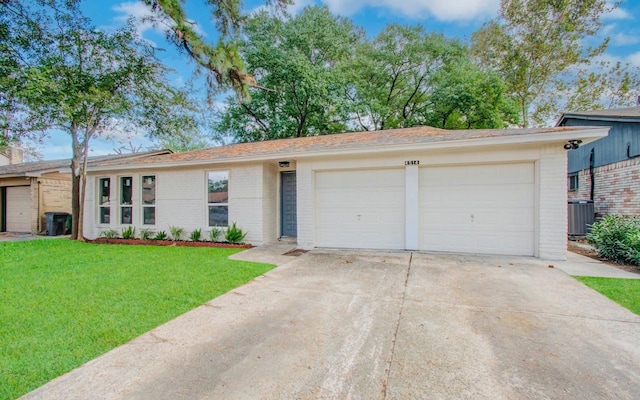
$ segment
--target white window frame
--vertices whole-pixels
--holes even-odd
[[[133,175],[124,175],[118,177],[118,223],[121,225],[133,225],[134,221],[133,205],[134,189],[133,185],[134,183],[134,179]],[[123,202],[123,179],[130,179],[131,189],[131,200],[128,204]],[[123,222],[123,208],[129,208],[131,213],[131,222]]]
[[[157,174],[149,174],[147,175],[141,175],[140,180],[140,197],[141,217],[141,221],[142,225],[147,226],[155,226],[157,223],[157,209],[156,205],[157,201],[156,202],[157,194]],[[154,187],[154,200],[153,204],[145,204],[144,199],[144,182],[145,178],[150,178],[153,177]],[[145,223],[144,215],[145,208],[154,208],[154,224],[149,224]]]
[[[112,181],[111,177],[97,177],[97,196],[98,216],[97,214],[98,225],[109,225],[113,222],[112,215],[112,209],[111,204],[113,196],[113,192]],[[108,180],[109,184],[109,191],[108,200],[103,205],[102,200],[102,196],[103,182]],[[109,209],[109,222],[102,222],[102,209]]]
[[[579,189],[579,173],[574,173],[576,174],[570,174],[568,178],[569,182],[568,183],[568,190],[571,191],[578,191]],[[575,181],[575,186],[574,184]]]
[[[229,192],[230,170],[212,170],[205,173],[205,185],[206,207],[206,211],[207,227],[219,227],[224,228],[228,227],[229,221]],[[227,180],[227,202],[222,203],[220,202],[209,202],[209,176],[213,173],[225,173]],[[210,220],[210,207],[226,207],[227,211],[227,225],[211,225]]]

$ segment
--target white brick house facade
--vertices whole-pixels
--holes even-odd
[[[255,245],[276,242],[282,235],[283,205],[282,172],[296,171],[296,192],[297,243],[300,248],[329,247],[419,250],[529,255],[547,259],[565,258],[567,229],[566,152],[562,147],[568,140],[576,138],[586,141],[606,135],[606,129],[564,129],[501,131],[444,131],[431,128],[412,128],[378,133],[354,133],[246,144],[148,158],[136,165],[109,163],[90,169],[87,183],[85,234],[91,240],[107,229],[121,229],[129,224],[119,224],[118,187],[113,187],[110,223],[99,224],[98,181],[107,178],[116,183],[123,176],[132,177],[134,187],[132,199],[133,225],[142,228],[141,176],[156,176],[156,216],[154,224],[146,227],[158,231],[177,225],[189,232],[195,229],[210,230],[207,215],[207,172],[212,171],[228,172],[228,222],[235,222],[248,233],[246,241]],[[439,207],[435,214],[431,213],[433,207]]]

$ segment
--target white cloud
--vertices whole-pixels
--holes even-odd
[[[640,51],[630,54],[627,58],[627,61],[631,64],[640,68]]]
[[[446,0],[338,0],[321,0],[335,13],[350,16],[365,7],[380,8],[387,8],[396,13],[411,18],[423,18],[427,16],[432,16],[439,20],[448,21],[467,21],[483,17],[496,15],[499,8],[500,0],[460,0],[456,1]]]
[[[631,13],[630,13],[625,9],[619,6],[611,11],[610,13],[605,14],[602,16],[603,20],[621,20],[634,19]],[[608,7],[612,7],[612,3],[608,1],[607,5]]]
[[[630,35],[623,33],[618,33],[612,36],[612,44],[616,46],[625,46],[632,45],[640,43],[640,36],[636,35]]]

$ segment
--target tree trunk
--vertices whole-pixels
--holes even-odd
[[[91,136],[93,132],[85,132],[84,147],[82,163],[80,176],[79,199],[79,204],[78,211],[79,209],[78,226],[78,236],[77,240],[81,241],[85,241],[83,230],[84,211],[84,207],[86,191],[86,170],[88,158],[88,143]]]
[[[79,236],[79,223],[80,201],[80,176],[76,176],[76,171],[79,171],[79,160],[74,156],[71,163],[72,175],[72,195],[71,193],[72,201],[72,225],[71,240],[77,240]]]
[[[77,240],[81,237],[81,233],[79,229],[80,211],[81,211],[80,206],[80,164],[82,152],[78,140],[78,128],[73,124],[69,132],[72,139],[72,146],[73,152],[71,164],[72,186],[72,227],[71,240]]]

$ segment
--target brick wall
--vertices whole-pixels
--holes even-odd
[[[71,213],[71,189],[72,184],[70,179],[49,179],[41,178],[39,181],[39,189],[34,183],[32,186],[33,190],[39,190],[40,194],[39,199],[39,205],[34,202],[33,206],[39,208],[40,212],[34,211],[32,215],[38,215],[37,228],[40,232],[46,230],[45,212],[64,212]]]
[[[594,203],[596,214],[600,216],[611,214],[640,215],[640,157],[631,159],[595,168],[594,173],[595,180]],[[579,172],[579,189],[575,191],[568,191],[568,196],[570,200],[590,199],[591,181],[588,168]]]

